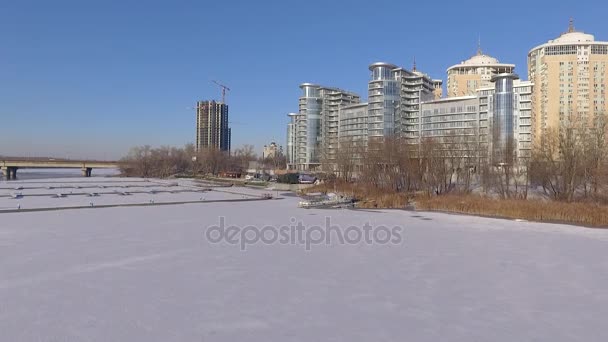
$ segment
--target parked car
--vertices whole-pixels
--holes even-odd
[[[304,174],[300,174],[298,179],[300,184],[311,184],[315,183],[317,179],[315,176]]]

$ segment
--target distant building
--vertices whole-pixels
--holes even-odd
[[[419,136],[421,137],[419,147],[419,151],[426,141],[430,139],[435,143],[445,146],[437,149],[437,151],[454,151],[449,146],[461,145],[462,153],[469,158],[468,163],[471,165],[476,165],[481,157],[479,152],[482,148],[480,138],[480,133],[487,130],[487,117],[484,118],[479,115],[479,100],[477,96],[471,95],[472,96],[455,97],[423,102],[420,109],[421,122]],[[473,151],[465,151],[468,149]]]
[[[231,129],[229,128],[228,113],[228,104],[220,103],[213,101],[199,101],[196,108],[197,112],[196,129],[196,146],[197,150],[208,148],[215,148],[224,151],[230,151],[231,141]]]
[[[288,167],[300,170],[314,170],[320,168],[322,160],[330,160],[334,157],[338,142],[338,116],[340,107],[359,102],[360,100],[357,94],[336,88],[326,87],[309,83],[300,84],[302,95],[299,99],[299,112],[288,114],[291,120],[288,126]]]
[[[293,170],[297,169],[296,163],[297,153],[297,143],[296,139],[297,137],[296,133],[297,125],[297,117],[300,115],[297,113],[288,113],[290,120],[287,126],[287,147],[286,151],[287,167],[288,170]]]
[[[478,48],[477,54],[469,59],[447,69],[447,97],[454,97],[474,95],[477,89],[490,86],[491,78],[495,75],[505,73],[514,73],[515,64],[508,64],[500,63],[496,58],[483,54],[481,48]]]
[[[354,143],[358,145],[367,145],[368,136],[368,103],[362,103],[346,106],[341,108],[339,114],[339,135],[340,147],[345,144],[350,143]]]
[[[368,140],[377,140],[392,136],[397,136],[414,139],[419,138],[419,107],[421,101],[429,101],[441,96],[442,80],[434,80],[414,67],[411,71],[392,64],[380,62],[371,64],[369,68],[371,75],[368,85],[368,103],[361,104],[359,95],[348,91],[306,83],[299,85],[303,92],[299,100],[299,113],[289,113],[290,121],[287,126],[287,163],[289,169],[306,170],[316,170],[323,164],[330,170],[335,167],[337,150],[347,145],[355,150],[367,145]]]
[[[275,158],[281,156],[283,153],[283,148],[275,142],[272,142],[268,145],[264,145],[263,153],[263,157],[264,159],[271,158]]]
[[[375,140],[394,135],[417,141],[419,128],[419,108],[420,102],[434,100],[437,81],[432,80],[429,76],[417,70],[415,66],[411,71],[389,63],[380,62],[371,64],[369,68],[371,75],[368,87],[368,133],[370,139]]]
[[[355,161],[356,166],[362,163],[363,152],[367,149],[369,135],[368,134],[368,103],[361,103],[343,107],[339,111],[339,141],[338,154],[342,151],[349,154]]]
[[[486,160],[494,165],[515,164],[519,159],[530,157],[531,141],[531,94],[534,86],[531,82],[518,80],[518,76],[514,74],[500,74],[494,76],[487,87],[477,89],[473,95],[447,98],[422,103],[420,111],[422,120],[419,134],[424,139],[432,138],[436,142],[443,144],[460,144],[462,153],[468,153],[471,166],[482,160]]]
[[[535,119],[533,123],[535,139],[536,142],[551,128],[556,129],[571,120],[591,120],[608,115],[608,96],[607,92],[608,84],[608,42],[596,41],[593,35],[575,30],[571,20],[568,30],[557,38],[530,50],[528,54],[528,77],[535,85],[533,97]]]
[[[499,74],[492,77],[491,81],[494,85],[493,92],[488,93],[488,117],[490,130],[488,133],[490,161],[492,165],[514,165],[518,159],[530,157],[531,141],[531,95],[532,87],[530,82],[515,82],[520,78],[515,74]],[[480,92],[480,103],[484,97]]]
[[[433,83],[434,89],[433,93],[436,100],[439,99],[443,98],[443,80],[437,79],[433,79]]]
[[[323,96],[321,119],[322,117],[321,128],[321,138],[320,142],[321,146],[321,162],[332,164],[335,158],[335,154],[339,144],[338,139],[339,111],[341,107],[359,103],[360,99],[359,95],[351,92],[335,88],[321,87],[320,89]]]

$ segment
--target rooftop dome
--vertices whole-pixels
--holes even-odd
[[[449,71],[455,68],[473,68],[481,66],[491,66],[495,67],[496,66],[509,67],[514,68],[514,64],[504,64],[500,63],[498,59],[485,54],[482,52],[480,47],[479,47],[476,55],[473,56],[467,60],[462,62],[447,69],[449,73]]]
[[[499,62],[497,59],[479,52],[478,54],[463,62],[462,64],[467,65],[481,65],[498,64]]]
[[[592,42],[596,40],[593,35],[582,32],[576,31],[574,27],[574,23],[572,18],[570,18],[568,30],[557,38],[549,41],[550,45],[552,43],[563,44],[585,42]]]
[[[572,18],[570,20],[568,30],[560,35],[558,38],[551,40],[541,45],[535,47],[529,51],[528,55],[531,56],[532,53],[550,46],[556,46],[571,45],[575,46],[580,45],[608,45],[608,42],[596,41],[593,35],[582,32],[575,29]]]
[[[550,43],[569,43],[588,42],[592,42],[595,40],[593,35],[584,33],[585,32],[578,32],[574,31],[572,32],[567,32],[562,34],[561,36],[554,40],[550,41]]]

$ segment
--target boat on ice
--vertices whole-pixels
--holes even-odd
[[[355,202],[354,198],[348,196],[340,195],[333,193],[328,193],[330,194],[310,197],[299,202],[298,207],[308,209],[312,208],[347,208],[354,207]]]

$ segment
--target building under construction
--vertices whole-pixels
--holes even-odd
[[[224,151],[230,151],[231,145],[231,129],[229,128],[228,113],[228,105],[224,103],[220,103],[212,100],[213,101],[197,101],[196,144],[197,151],[207,148],[215,148]]]

